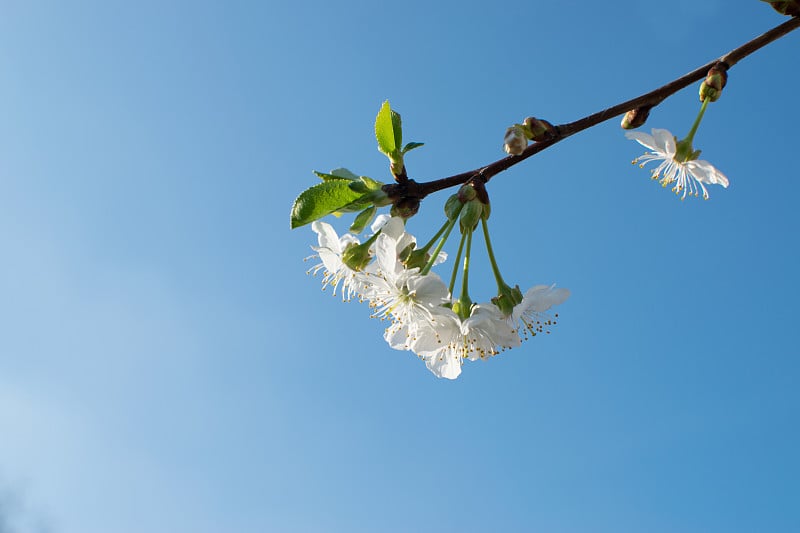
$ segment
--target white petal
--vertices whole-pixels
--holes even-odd
[[[318,234],[318,240],[319,246],[340,253],[341,249],[339,242],[339,237],[331,225],[327,223],[318,221],[314,221],[311,226],[313,231]]]
[[[327,248],[315,248],[327,271],[331,273],[336,273],[343,265],[339,254],[336,253]]]
[[[455,379],[461,374],[461,360],[453,349],[444,348],[426,357],[425,358],[426,365],[430,371],[440,378]]]
[[[655,151],[657,150],[655,138],[652,136],[643,132],[635,131],[629,131],[625,133],[626,138],[637,141],[640,144],[651,150]]]
[[[438,307],[431,310],[431,316],[428,323],[415,329],[414,334],[415,338],[410,343],[413,350],[421,356],[427,356],[439,351],[444,346],[450,345],[457,341],[461,333],[460,321],[458,317],[452,310],[442,307]]]
[[[409,350],[409,337],[408,326],[396,324],[386,329],[384,333],[384,338],[391,348],[398,350]]]
[[[524,299],[528,301],[528,308],[536,312],[543,312],[549,309],[553,306],[563,303],[570,295],[570,290],[563,288],[555,289],[555,285],[548,286],[546,285],[537,285],[526,292]]]
[[[415,293],[415,300],[425,305],[437,307],[447,302],[449,294],[448,288],[437,274],[433,273],[429,273],[424,276],[415,275],[408,279],[408,285],[409,291]]]
[[[382,273],[393,280],[399,272],[403,270],[403,266],[398,262],[395,240],[388,236],[382,233],[376,240],[375,245],[376,264]]]
[[[652,131],[657,146],[656,151],[667,154],[671,158],[676,154],[676,146],[675,139],[671,132],[665,129],[660,129],[654,128]]]
[[[699,181],[710,184],[718,184],[728,188],[729,182],[727,177],[710,163],[704,160],[694,160],[686,162],[686,166],[693,176]]]
[[[379,228],[382,235],[386,235],[392,238],[396,241],[400,239],[405,232],[405,225],[401,217],[391,217],[383,226]]]
[[[382,214],[377,216],[371,225],[370,228],[373,234],[378,232],[390,219],[390,215],[386,214]]]

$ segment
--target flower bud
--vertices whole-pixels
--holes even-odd
[[[457,194],[459,200],[463,203],[473,200],[477,196],[477,192],[472,184],[468,183],[462,186],[461,186]]]
[[[552,124],[545,120],[534,118],[536,117],[527,117],[522,124],[530,131],[530,139],[539,142],[552,139],[556,133],[555,128]]]
[[[515,125],[508,128],[504,138],[504,150],[511,155],[518,155],[522,154],[528,144],[528,140],[524,130],[520,125]]]
[[[628,111],[624,116],[621,122],[621,127],[624,129],[635,129],[645,124],[652,106],[643,106]]]
[[[474,229],[482,217],[484,204],[482,204],[479,200],[475,199],[464,204],[460,216],[460,226],[462,233],[468,229]]]
[[[483,220],[488,220],[490,216],[491,212],[491,205],[488,201],[484,203],[483,202],[483,206],[482,215],[481,216]]]
[[[448,220],[454,220],[459,214],[463,206],[458,194],[452,194],[445,203],[444,210]]]
[[[404,219],[407,219],[413,216],[418,212],[420,201],[415,198],[404,198],[393,205],[390,211],[390,216],[398,216]]]
[[[707,97],[711,102],[715,102],[719,97],[727,81],[727,72],[724,66],[717,64],[709,70],[707,76],[700,87],[699,93],[700,101],[704,101]]]

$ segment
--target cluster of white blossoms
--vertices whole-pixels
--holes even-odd
[[[321,263],[311,268],[308,273],[323,273],[323,288],[332,287],[334,294],[340,290],[343,300],[350,300],[354,297],[369,304],[373,317],[390,321],[383,337],[392,348],[415,352],[436,376],[451,379],[458,378],[465,360],[486,359],[507,349],[519,346],[522,339],[547,330],[557,316],[546,314],[550,308],[565,301],[569,295],[569,290],[545,285],[533,286],[506,314],[494,303],[473,304],[461,317],[453,309],[455,303],[449,289],[438,275],[425,268],[408,267],[405,261],[417,240],[405,230],[403,219],[381,215],[371,227],[373,235],[362,244],[356,237],[350,234],[339,236],[328,223],[313,221],[312,228],[318,236],[318,246],[312,247]],[[430,264],[436,264],[445,260],[445,254],[439,252]]]

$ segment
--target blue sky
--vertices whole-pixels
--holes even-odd
[[[406,157],[410,175],[422,181],[454,174],[500,158],[504,128],[530,114],[565,123],[668,82],[778,24],[783,18],[761,2],[679,1],[664,5],[629,1],[491,5],[485,2],[406,2],[401,5],[351,2],[4,2],[0,33],[0,517],[13,532],[423,531],[692,532],[798,531],[800,371],[795,338],[800,281],[795,206],[800,190],[793,165],[799,116],[791,94],[800,80],[794,64],[800,34],[791,34],[733,67],[723,98],[710,106],[694,144],[731,179],[729,189],[711,188],[711,201],[679,201],[629,162],[643,151],[624,137],[616,119],[575,136],[498,176],[490,184],[493,241],[506,279],[523,287],[554,282],[573,291],[553,332],[487,362],[467,364],[458,381],[437,380],[413,355],[388,349],[366,306],[340,303],[304,273],[314,236],[309,228],[287,229],[293,197],[316,181],[311,171],[341,167],[387,182],[386,159],[374,149],[373,119],[385,98],[403,115],[406,139],[427,143]],[[686,134],[698,109],[695,84],[655,108],[647,125]],[[407,229],[423,240],[440,226],[446,192],[428,198]],[[470,294],[482,301],[493,295],[493,279],[479,254]]]

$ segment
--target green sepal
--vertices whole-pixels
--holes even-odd
[[[523,300],[523,296],[518,285],[513,288],[502,282],[498,287],[498,295],[490,299],[500,310],[504,317],[512,316],[513,308]]]
[[[420,147],[424,145],[424,143],[416,142],[409,142],[402,148],[401,152],[404,154],[416,148]]]
[[[377,212],[377,209],[374,205],[367,208],[358,214],[351,225],[349,231],[356,234],[361,233],[364,229],[371,221]]]
[[[362,206],[357,209],[348,209],[362,197],[360,193],[353,191],[349,186],[352,181],[345,179],[335,179],[319,183],[302,192],[294,202],[290,217],[290,227],[293,229],[310,223],[332,213],[362,209],[366,206]]]

